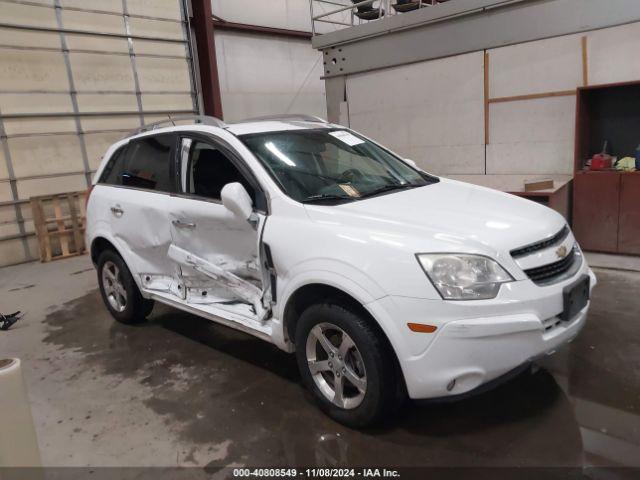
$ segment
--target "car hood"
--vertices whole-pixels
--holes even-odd
[[[447,179],[442,179],[437,183],[413,189],[395,192],[345,204],[332,206],[306,205],[307,212],[312,221],[324,223],[342,232],[355,230],[372,238],[383,238],[388,244],[405,247],[413,252],[464,252],[497,255],[528,244],[539,241],[558,232],[565,223],[564,218],[555,211],[534,202],[503,192]]]

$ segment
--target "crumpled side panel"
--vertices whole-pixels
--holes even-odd
[[[252,283],[241,278],[227,269],[229,263],[222,263],[222,265],[217,265],[193,254],[175,245],[171,245],[169,249],[169,257],[176,262],[191,268],[211,279],[215,282],[213,287],[223,288],[231,292],[240,300],[253,306],[254,312],[261,319],[265,314],[265,310],[262,304],[262,290]],[[232,304],[228,300],[223,303]],[[208,298],[207,303],[212,303]]]

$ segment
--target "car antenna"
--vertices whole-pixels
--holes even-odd
[[[171,117],[171,115],[169,114],[167,114],[169,121],[173,124],[171,125],[175,126],[175,123]]]

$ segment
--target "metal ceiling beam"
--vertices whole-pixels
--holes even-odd
[[[437,5],[437,9],[430,6],[418,10],[385,16],[382,20],[378,20],[357,24],[354,28],[344,29],[318,35],[313,38],[313,46],[318,49],[356,41],[399,30],[412,28],[430,23],[442,21],[470,14],[505,4],[525,2],[531,0],[457,0]]]
[[[362,72],[440,58],[509,45],[621,25],[640,21],[640,1],[636,0],[513,0],[457,0],[437,6],[394,16],[336,32],[313,37],[313,45],[323,52],[325,78]]]

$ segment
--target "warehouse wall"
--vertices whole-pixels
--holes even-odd
[[[352,127],[390,146],[400,154],[415,160],[426,169],[438,174],[547,175],[570,175],[573,171],[575,107],[575,95],[568,94],[552,97],[490,103],[488,143],[484,142],[484,51],[348,76],[346,80],[348,121]],[[588,84],[597,84],[640,80],[640,58],[637,47],[640,43],[640,22],[627,25],[488,50],[489,65],[488,76],[489,99],[567,91],[583,85],[583,67],[582,36],[586,37]],[[328,84],[337,83],[336,79],[329,79]]]
[[[90,178],[108,145],[139,125],[165,118],[167,114],[191,113],[197,110],[186,30],[180,0],[107,0],[99,2],[76,0],[42,0],[36,2],[0,1],[0,134],[2,145],[0,152],[0,265],[16,263],[38,257],[28,199],[32,196],[86,189]]]
[[[489,111],[489,141],[486,158],[486,173],[491,174],[573,174],[575,103],[575,95],[490,104]],[[555,38],[502,48],[489,51],[490,66],[489,71],[489,98],[536,94],[548,92],[573,90],[583,84],[581,41],[582,34]]]
[[[322,72],[321,54],[312,48],[310,40],[263,33],[214,30],[224,116],[226,121],[235,121],[254,116],[285,113],[304,113],[326,117],[326,104],[324,84],[320,79]],[[212,10],[214,15],[230,22],[301,31],[310,31],[310,19],[309,4],[307,0],[274,0],[267,2],[256,2],[252,0],[212,0]]]
[[[351,127],[381,142],[406,157],[414,159],[424,168],[433,172],[466,173],[484,173],[484,149],[483,130],[477,127],[483,125],[483,53],[479,52],[435,61],[419,63],[351,76],[347,80],[347,90],[349,121]]]
[[[231,22],[302,31],[311,31],[309,0],[270,0],[266,1],[246,0],[212,0],[212,12],[217,16]]]
[[[215,39],[224,115],[226,121],[234,121],[262,115],[286,113],[304,113],[326,117],[326,103],[323,83],[320,79],[322,72],[321,55],[312,49],[309,41],[256,33],[232,32],[216,32]]]

